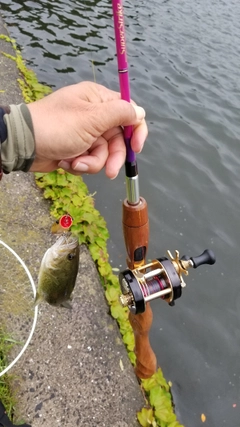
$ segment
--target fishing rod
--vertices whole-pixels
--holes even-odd
[[[118,66],[118,71],[120,88],[121,98],[130,103],[130,87],[128,67],[126,47],[125,30],[124,25],[123,6],[121,0],[112,0],[113,10],[115,34],[116,45]],[[138,172],[136,156],[131,147],[131,141],[133,130],[132,126],[126,126],[124,129],[124,137],[126,148],[126,156],[125,167],[126,177],[127,199],[129,205],[137,205],[140,203],[139,188]]]
[[[151,327],[153,315],[149,302],[159,297],[173,307],[176,300],[181,297],[185,282],[182,275],[188,275],[188,268],[196,268],[204,264],[212,265],[216,262],[214,253],[207,249],[200,255],[196,257],[189,257],[185,256],[181,257],[176,249],[174,257],[168,250],[168,257],[160,257],[146,264],[146,256],[149,239],[149,226],[147,202],[144,198],[140,196],[138,170],[136,156],[131,147],[131,139],[133,131],[133,126],[126,126],[123,131],[126,148],[126,155],[125,168],[127,196],[123,203],[122,218],[124,239],[127,253],[127,262],[128,268],[119,274],[119,279],[122,292],[120,299],[123,306],[129,308],[129,319],[133,329],[135,339],[136,373],[139,378],[148,378],[153,375],[157,367],[157,361],[149,340],[149,331]],[[130,103],[130,87],[127,56],[123,4],[122,0],[112,0],[118,69],[121,98]]]
[[[131,139],[133,131],[133,126],[126,126],[123,131],[126,148],[125,175],[126,175],[126,188],[127,196],[123,203],[122,216],[123,232],[127,254],[127,264],[130,270],[144,265],[149,239],[149,225],[147,204],[144,198],[140,197],[138,170],[136,156],[131,147]],[[146,304],[146,310],[136,319],[135,315],[130,311],[129,314],[129,319],[132,326],[135,338],[136,370],[137,377],[146,378],[151,376],[156,371],[157,363],[156,357],[151,347],[148,335],[151,327],[153,314],[149,304]],[[130,102],[130,88],[127,55],[123,8],[122,0],[112,0],[117,57],[119,81],[121,97],[125,101]]]

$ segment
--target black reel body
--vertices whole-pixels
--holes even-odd
[[[183,256],[180,260],[178,251],[175,251],[175,259],[169,251],[168,252],[169,258],[165,257],[159,258],[154,260],[150,263],[132,270],[131,269],[127,269],[120,273],[119,277],[122,294],[120,300],[123,306],[127,306],[133,314],[143,313],[145,311],[146,303],[157,298],[160,298],[167,302],[169,305],[173,306],[175,300],[181,297],[182,293],[182,288],[186,286],[181,273],[188,275],[188,268],[195,268],[206,263],[211,265],[215,263],[215,254],[210,250],[205,250],[199,257],[189,257]]]

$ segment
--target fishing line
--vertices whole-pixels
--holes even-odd
[[[0,373],[0,377],[7,373],[19,360],[22,356],[26,350],[31,340],[36,327],[38,312],[38,306],[35,306],[34,311],[34,317],[32,327],[29,335],[23,347],[15,359],[1,372]],[[21,265],[25,271],[28,277],[31,284],[33,295],[35,299],[36,296],[36,288],[32,277],[27,267],[23,261],[15,251],[4,242],[0,240],[0,244],[2,244],[17,260]]]

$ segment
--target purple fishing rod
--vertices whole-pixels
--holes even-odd
[[[128,66],[127,58],[126,43],[123,8],[122,0],[112,0],[112,5],[114,21],[115,36],[117,56],[119,81],[121,97],[124,101],[130,102],[130,88]],[[126,126],[124,129],[124,138],[126,146],[126,157],[125,166],[126,178],[127,200],[129,204],[136,205],[140,202],[139,187],[137,162],[135,154],[131,148],[131,139],[133,131],[132,126]]]

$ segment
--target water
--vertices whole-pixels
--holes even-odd
[[[167,249],[179,250],[180,254],[197,255],[205,248],[214,249],[218,260],[214,267],[203,266],[191,272],[182,296],[173,309],[162,301],[153,301],[154,321],[151,332],[152,344],[165,375],[173,384],[172,390],[179,420],[187,427],[202,426],[201,413],[206,415],[206,427],[240,427],[240,369],[239,365],[240,331],[239,249],[240,235],[240,143],[239,139],[240,87],[239,81],[240,3],[233,0],[223,1],[191,0],[139,1],[135,4],[126,0],[125,5],[132,97],[146,109],[149,128],[149,136],[143,152],[138,158],[141,195],[147,199],[151,231],[148,255],[149,259],[165,255]],[[118,89],[111,5],[108,1],[30,1],[5,0],[0,2],[1,9],[12,36],[16,38],[29,65],[37,73],[39,80],[56,88],[82,80],[93,80],[95,75],[96,81],[113,89]],[[115,181],[108,181],[102,172],[99,177],[85,177],[91,192],[97,190],[96,206],[106,218],[111,235],[109,249],[113,267],[126,268],[121,225],[121,203],[125,196],[123,170]]]

